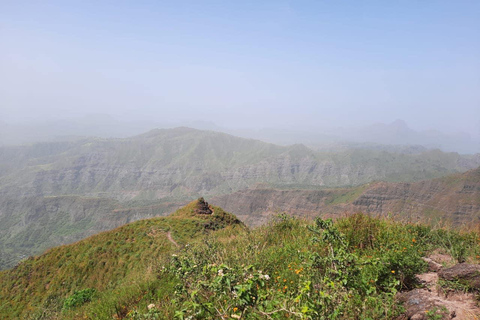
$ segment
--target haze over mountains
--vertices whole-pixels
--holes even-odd
[[[35,144],[30,146],[3,147],[0,156],[0,193],[4,195],[45,196],[59,194],[79,194],[93,196],[105,194],[118,199],[156,199],[165,197],[198,194],[228,193],[258,183],[312,186],[346,186],[357,185],[374,180],[405,181],[434,178],[450,173],[476,168],[480,163],[480,155],[462,155],[434,150],[414,154],[392,153],[384,151],[354,149],[336,153],[314,151],[303,145],[281,146],[219,133],[186,128],[154,130],[144,134],[124,139],[111,139],[91,138],[69,142]]]
[[[0,1],[0,319],[56,320],[253,319],[463,319],[480,314],[480,175],[480,1],[195,1]],[[468,280],[442,276],[449,260],[459,262],[451,267],[470,270]]]
[[[284,195],[296,204],[297,212],[311,217],[317,209],[328,208],[332,214],[354,208],[348,204],[371,188],[362,185],[376,181],[403,183],[436,178],[480,167],[480,154],[464,155],[420,148],[404,149],[347,148],[334,152],[316,151],[301,144],[282,146],[211,131],[183,128],[158,129],[128,138],[86,138],[60,142],[47,142],[28,145],[0,147],[0,262],[3,267],[13,266],[18,260],[26,256],[39,253],[51,246],[72,242],[103,230],[107,230],[135,220],[167,214],[189,201],[199,197],[223,197],[243,198],[251,213],[222,202],[228,209],[238,210],[241,217],[252,226],[268,221],[270,207],[258,202],[256,192],[249,189],[267,189],[267,193],[275,194],[277,189],[292,190]],[[464,203],[473,206],[470,211],[454,205],[446,213],[433,212],[445,216],[454,212],[464,212],[465,219],[476,217],[476,197]],[[301,203],[306,193],[311,200],[318,199],[337,206],[319,207],[308,201]],[[274,202],[273,207],[288,211],[293,207],[283,205],[285,200]],[[365,206],[366,211],[378,212],[369,205]],[[260,216],[265,212],[267,217]]]
[[[411,129],[404,120],[396,120],[390,123],[378,123],[360,126],[342,126],[341,121],[335,124],[312,126],[282,126],[261,128],[257,126],[235,127],[225,127],[210,121],[196,120],[184,123],[170,122],[160,122],[152,120],[119,120],[114,116],[98,114],[93,114],[84,117],[76,118],[16,123],[2,122],[0,126],[0,145],[10,145],[27,144],[37,142],[46,142],[72,140],[93,136],[105,138],[124,138],[142,133],[151,128],[172,128],[186,125],[192,128],[228,133],[236,136],[255,139],[282,145],[288,145],[302,143],[317,150],[330,151],[338,151],[350,148],[381,149],[392,151],[417,152],[427,149],[439,149],[443,151],[471,154],[480,152],[480,136],[471,135],[460,131],[453,133],[447,133],[434,129],[419,131]]]

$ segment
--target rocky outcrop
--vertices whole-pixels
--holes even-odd
[[[447,269],[444,269],[439,272],[439,276],[445,280],[456,281],[465,286],[472,289],[480,290],[480,265],[476,264],[461,263]]]
[[[434,260],[430,258],[423,258],[423,260],[427,263],[428,267],[428,270],[433,272],[437,272],[441,270],[443,268],[442,264],[441,264]]]
[[[476,307],[472,296],[470,295],[464,296],[462,293],[456,296],[452,296],[448,299],[434,293],[430,290],[426,289],[415,289],[411,291],[400,293],[398,296],[398,301],[404,304],[406,311],[402,316],[397,318],[396,320],[417,320],[440,319],[444,320],[453,319],[476,320],[476,314],[474,314],[480,310]]]
[[[440,287],[438,282],[439,278],[450,280],[468,279],[469,283],[474,284],[477,280],[480,265],[476,265],[458,264],[445,270],[440,262],[445,261],[445,255],[441,256],[437,255],[439,254],[424,258],[429,264],[430,272],[417,275],[417,279],[423,287],[404,292],[397,294],[398,301],[402,303],[406,311],[399,317],[395,320],[416,320],[439,319],[445,320],[450,319],[477,320],[480,314],[480,310],[474,293],[462,292]],[[448,257],[448,262],[453,258]]]
[[[210,207],[208,203],[208,202],[205,201],[203,197],[202,197],[198,199],[196,207],[194,211],[196,214],[207,215],[211,215],[213,212]]]

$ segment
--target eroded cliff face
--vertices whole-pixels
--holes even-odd
[[[480,168],[463,174],[459,174],[439,179],[414,183],[376,183],[352,203],[352,207],[361,211],[376,214],[383,214],[392,213],[413,219],[426,220],[433,222],[440,222],[440,220],[457,225],[480,221]]]
[[[266,223],[273,217],[281,213],[286,213],[300,217],[311,218],[320,215],[329,216],[341,213],[347,206],[343,204],[336,203],[335,199],[348,195],[355,194],[356,189],[337,189],[315,190],[289,190],[263,189],[259,188],[239,191],[232,194],[214,197],[210,200],[214,204],[222,207],[231,212],[235,212],[238,217],[248,225],[253,226],[257,226]]]
[[[392,215],[399,219],[418,221],[419,220],[434,223],[449,223],[457,225],[480,222],[480,168],[461,174],[457,174],[443,178],[413,183],[396,183],[378,182],[351,189],[301,190],[254,189],[244,190],[232,194],[212,198],[211,202],[235,213],[249,225],[258,225],[266,222],[274,215],[282,212],[305,217],[311,217],[319,215],[328,216],[338,216],[345,213],[363,212],[375,215]]]
[[[251,187],[258,183],[267,183],[273,186],[294,186],[300,188],[308,186],[325,187],[336,187],[358,185],[377,180],[406,182],[439,177],[451,173],[464,171],[480,166],[480,156],[463,156],[453,153],[445,153],[435,150],[417,154],[400,154],[369,150],[353,150],[336,153],[319,153],[301,145],[282,147],[258,141],[239,138],[223,134],[183,128],[160,130],[128,139],[89,139],[66,145],[44,144],[43,149],[38,146],[0,149],[0,197],[31,197],[69,195],[79,195],[91,197],[107,197],[119,200],[144,199],[154,200],[169,197],[192,197],[226,194]]]

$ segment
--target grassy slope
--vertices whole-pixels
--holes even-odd
[[[15,319],[30,315],[36,311],[41,312],[42,308],[51,306],[58,307],[57,303],[73,292],[85,288],[94,288],[99,291],[111,292],[122,286],[127,286],[132,279],[141,277],[150,278],[147,269],[154,263],[176,249],[174,243],[168,240],[168,232],[177,244],[189,243],[213,228],[243,228],[241,222],[219,208],[214,208],[215,216],[199,216],[191,213],[197,202],[193,202],[169,217],[138,221],[110,231],[101,233],[71,245],[52,248],[40,256],[27,259],[13,269],[0,273],[0,282],[2,286],[0,297],[0,319],[8,318]]]
[[[105,230],[109,230],[135,220],[168,214],[179,207],[178,203],[156,201],[158,202],[143,204],[131,203],[133,204],[121,203],[112,199],[74,196],[54,196],[50,197],[43,197],[12,199],[0,202],[1,211],[4,213],[0,215],[0,270],[12,267],[22,258],[41,253],[48,248],[77,241],[91,235]]]
[[[358,214],[339,220],[334,226],[321,219],[318,225],[282,216],[276,223],[249,231],[233,216],[216,207],[214,216],[194,214],[195,202],[169,217],[139,221],[92,237],[72,245],[55,248],[38,257],[22,262],[17,268],[0,273],[0,317],[4,319],[28,318],[35,319],[110,319],[114,318],[139,319],[172,319],[175,315],[179,318],[191,316],[208,319],[241,315],[246,319],[268,319],[267,314],[275,319],[283,319],[287,317],[310,319],[328,315],[334,319],[352,319],[356,317],[378,319],[390,319],[401,311],[393,297],[395,291],[414,286],[412,274],[424,270],[424,264],[420,257],[430,251],[440,248],[460,260],[479,261],[480,247],[479,233],[461,234],[457,232],[370,218]],[[77,290],[92,288],[97,290],[91,301],[70,310],[61,311],[64,301]],[[168,231],[181,247],[176,247],[168,238]],[[156,307],[148,312],[147,305],[154,303]],[[205,226],[218,231],[205,231]],[[331,248],[336,255],[332,261]]]

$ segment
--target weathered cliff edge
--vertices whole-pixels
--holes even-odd
[[[237,214],[237,216],[250,225],[258,225],[266,222],[272,215],[282,212],[309,217],[321,214],[335,216],[343,213],[360,212],[369,213],[375,215],[395,215],[397,219],[413,221],[421,220],[433,223],[447,223],[458,225],[480,221],[480,168],[461,174],[457,174],[442,178],[411,183],[398,183],[376,182],[355,188],[345,189],[303,190],[285,190],[256,188],[244,190],[226,195],[211,198],[211,202]]]

